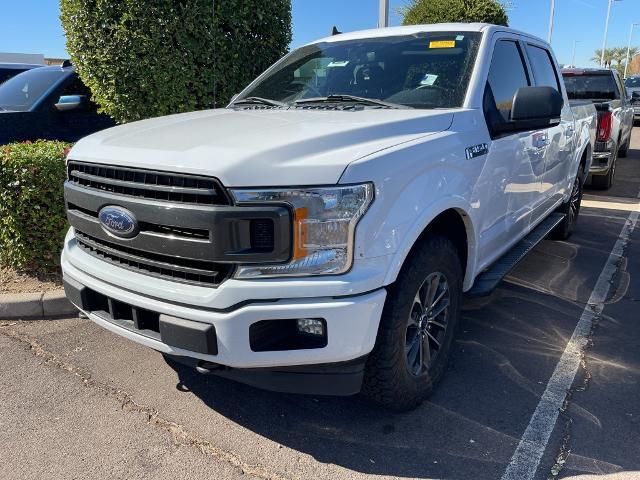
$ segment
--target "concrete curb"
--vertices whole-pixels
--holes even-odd
[[[29,319],[34,320],[78,314],[78,310],[66,297],[63,289],[49,292],[9,294],[0,294],[0,319]]]

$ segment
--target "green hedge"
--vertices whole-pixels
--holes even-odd
[[[164,115],[226,105],[233,94],[237,93],[285,53],[291,41],[291,0],[88,0],[60,0],[61,20],[65,33],[67,50],[82,80],[92,91],[94,100],[103,111],[120,122],[125,122]]]
[[[63,186],[66,177],[65,166],[65,156],[70,144],[50,141],[39,141],[32,143],[17,143],[0,146],[0,265],[13,267],[19,270],[43,273],[53,271],[59,264],[59,257],[63,244],[63,239],[67,224],[64,207]]]

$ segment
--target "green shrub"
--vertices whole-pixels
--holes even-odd
[[[231,97],[285,53],[291,40],[291,0],[118,0],[61,0],[61,18],[67,40],[67,48],[81,78],[93,93],[93,100],[100,105],[102,110],[120,122],[226,105]]]
[[[63,186],[66,177],[65,166],[65,154],[70,145],[62,142],[38,141],[34,143],[17,143],[0,146],[0,265],[35,272],[46,272],[54,270],[59,263],[59,257],[63,244],[64,233],[67,227],[64,205]]]
[[[412,0],[408,6],[402,10],[403,20],[403,25],[457,22],[467,23],[480,22],[508,26],[508,17],[505,8],[498,0]]]

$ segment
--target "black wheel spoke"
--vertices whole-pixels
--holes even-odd
[[[411,311],[408,322],[405,347],[407,366],[410,372],[417,376],[432,367],[440,349],[447,330],[449,305],[450,305],[449,286],[445,276],[439,272],[434,272],[427,275],[414,297]]]
[[[429,368],[431,361],[431,350],[429,340],[426,335],[421,338],[421,347],[422,357],[421,366],[427,369]]]
[[[431,310],[430,314],[430,318],[434,319],[441,315],[448,307],[449,305],[449,300],[450,299],[446,298],[441,300],[439,304],[438,304]]]
[[[437,346],[437,350],[439,350],[441,348],[441,344],[438,340],[431,332],[427,331],[427,337]]]

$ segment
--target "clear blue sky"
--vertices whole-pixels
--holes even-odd
[[[59,20],[58,0],[0,0],[0,51],[28,53],[43,53],[47,56],[65,57],[64,37]],[[293,47],[300,45],[328,34],[333,25],[344,31],[376,27],[378,0],[293,0]],[[553,45],[560,63],[570,63],[573,40],[578,40],[576,59],[577,65],[587,65],[594,50],[601,47],[607,4],[607,0],[556,0],[556,12]],[[548,25],[550,0],[510,0],[509,19],[512,27],[546,38]],[[640,22],[640,0],[624,0],[613,3],[607,46],[626,46],[631,22]],[[391,25],[400,24],[400,17],[396,12],[398,8],[405,4],[407,0],[391,0]],[[640,45],[640,26],[635,31],[633,44]]]

